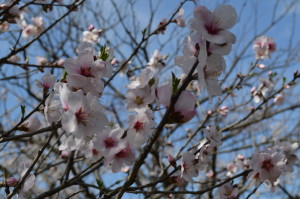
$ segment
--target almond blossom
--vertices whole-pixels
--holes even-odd
[[[134,112],[132,111],[139,112],[143,112],[147,110],[148,108],[148,104],[152,103],[154,99],[154,97],[151,93],[151,90],[149,86],[145,86],[144,88],[134,89],[128,89],[126,95],[126,109],[129,111]]]
[[[43,90],[48,91],[49,89],[53,89],[54,87],[55,80],[55,76],[52,75],[48,73],[44,75],[43,76],[41,81],[36,79],[35,81],[36,85],[40,88],[43,88]]]
[[[129,166],[133,164],[135,160],[134,154],[131,147],[129,143],[124,140],[117,146],[119,147],[114,148],[108,157],[105,158],[104,163],[105,166],[109,166],[114,173],[119,172],[122,170],[122,167],[127,166]]]
[[[182,156],[181,165],[181,177],[185,180],[189,182],[193,182],[193,177],[197,177],[198,175],[198,168],[199,170],[198,160],[197,160],[195,155],[189,152],[184,152]]]
[[[39,119],[36,117],[29,117],[28,119],[21,124],[22,125],[18,127],[19,130],[27,132],[32,132],[36,131],[41,127],[41,123]]]
[[[261,59],[270,58],[270,54],[276,51],[276,44],[273,39],[267,36],[260,36],[262,37],[258,37],[254,42],[253,50],[255,51],[255,55],[257,59]]]
[[[67,97],[68,109],[62,115],[62,125],[63,129],[70,133],[74,134],[75,137],[79,138],[85,138],[93,136],[98,130],[102,128],[106,125],[108,125],[108,121],[105,115],[101,106],[98,101],[98,98],[90,93],[86,95],[80,90],[74,93],[70,93]]]
[[[191,92],[184,90],[186,91],[182,91],[182,92],[174,106],[174,110],[173,112],[169,114],[169,118],[168,122],[171,123],[184,123],[189,121],[194,117],[196,113],[195,108],[196,99],[195,98]],[[158,105],[163,104],[167,109],[170,105],[172,93],[172,89],[170,85],[166,85],[156,88],[155,93]],[[188,102],[190,103],[185,103]]]
[[[190,28],[201,33],[204,38],[208,41],[212,43],[220,44],[231,43],[235,43],[236,37],[230,32],[226,30],[232,28],[235,24],[237,20],[237,14],[235,10],[232,6],[228,5],[219,5],[213,12],[209,10],[203,6],[198,7],[194,9],[194,18],[189,20]]]
[[[252,157],[250,164],[250,168],[254,170],[248,175],[253,179],[255,178],[262,182],[264,181],[268,181],[272,183],[275,183],[278,179],[282,173],[285,162],[283,155],[273,150],[268,149],[261,152],[256,151]]]
[[[126,138],[134,147],[138,147],[145,143],[148,139],[148,138],[156,124],[153,120],[152,112],[148,111],[143,113],[139,113],[136,115],[130,115],[129,118],[129,125]]]
[[[99,151],[105,157],[107,157],[112,153],[113,149],[117,148],[119,144],[121,141],[121,137],[124,133],[124,130],[118,127],[113,129],[109,127],[105,127],[100,133],[98,133],[96,137],[94,137],[93,141],[95,149]]]

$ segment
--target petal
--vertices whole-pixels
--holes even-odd
[[[180,111],[178,112],[194,110],[194,105],[195,107],[196,100],[194,96],[191,92],[185,90],[185,91],[182,92],[177,101],[175,105],[175,111]]]
[[[229,5],[219,5],[214,11],[215,16],[218,18],[219,22],[219,24],[220,28],[224,29],[228,29],[234,26],[237,21],[237,14],[235,8]]]

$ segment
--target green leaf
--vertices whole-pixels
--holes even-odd
[[[172,73],[172,88],[173,94],[176,94],[178,90],[178,86],[180,82],[180,79],[177,78],[173,72]]]
[[[283,83],[284,85],[287,79],[286,78],[286,77],[283,76]]]
[[[142,34],[145,35],[146,33],[147,28],[146,28],[142,30]]]
[[[20,105],[21,109],[22,119],[24,118],[26,106],[24,105]]]
[[[99,54],[99,59],[103,59],[101,60],[106,61],[109,56],[109,54],[108,54],[106,49],[106,45],[102,46],[101,46]]]

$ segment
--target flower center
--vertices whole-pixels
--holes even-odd
[[[138,105],[142,105],[143,103],[144,98],[140,97],[141,96],[136,96],[135,103]]]
[[[80,67],[80,69],[79,74],[84,76],[87,77],[94,77],[91,71],[91,67],[90,67],[82,66],[84,67]]]
[[[107,148],[111,148],[115,146],[116,144],[115,140],[113,138],[109,137],[110,138],[105,139],[104,144],[105,142],[105,147]]]
[[[134,126],[134,128],[136,131],[137,132],[144,129],[144,123],[142,122],[137,121]]]
[[[263,163],[262,168],[267,170],[268,171],[275,166],[273,164],[271,161],[272,160],[265,160]]]
[[[79,123],[83,124],[85,126],[87,125],[88,119],[90,116],[90,114],[86,113],[81,109],[83,108],[80,108],[75,114],[78,124]]]

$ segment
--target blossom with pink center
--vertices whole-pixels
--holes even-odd
[[[135,112],[143,112],[147,110],[148,108],[148,104],[152,103],[154,101],[154,97],[151,93],[151,90],[149,86],[145,86],[144,88],[134,89],[128,89],[126,95],[126,108],[128,111]]]
[[[84,138],[93,136],[94,134],[106,125],[108,125],[108,121],[105,115],[101,106],[98,101],[98,98],[90,93],[86,95],[80,90],[73,93],[71,91],[67,97],[68,110],[65,111],[62,115],[62,126],[65,131],[73,134],[78,138]]]
[[[120,143],[119,143],[118,147],[114,148],[108,157],[105,158],[104,163],[105,166],[109,166],[112,170],[112,172],[117,173],[115,172],[120,172],[124,166],[129,166],[133,164],[135,160],[134,154],[130,145],[126,140],[124,140]]]
[[[202,68],[198,67],[198,84],[200,88],[201,91],[205,88],[208,93],[210,100],[212,96],[220,96],[222,93],[222,89],[219,83],[218,77],[220,76],[225,69],[225,61],[223,57],[219,55],[213,54],[207,58],[207,64],[206,66]]]
[[[134,147],[139,147],[147,141],[156,124],[152,119],[151,116],[149,119],[149,113],[147,113],[151,111],[146,111],[148,112],[139,113],[136,115],[130,115],[129,118],[129,126],[128,128],[126,140]]]
[[[124,130],[118,127],[113,129],[106,127],[104,130],[99,133],[98,133],[96,137],[94,137],[93,141],[95,149],[96,149],[102,153],[104,157],[108,157],[113,150],[114,149],[118,147],[121,137],[124,133]]]
[[[261,182],[264,181],[270,181],[271,183],[275,183],[278,179],[282,173],[282,170],[285,163],[285,160],[282,154],[272,150],[266,150],[261,152],[256,151],[252,157],[250,165],[250,168],[254,170],[253,171],[254,175],[258,177]]]
[[[197,177],[198,175],[198,169],[199,165],[198,164],[198,160],[195,155],[189,152],[184,152],[182,156],[181,165],[181,177],[185,180],[189,182],[193,182],[193,177]]]
[[[79,54],[79,56],[74,58],[70,58],[65,61],[64,66],[68,74],[66,79],[70,87],[74,88],[75,89],[81,89],[86,93],[90,92],[97,96],[102,93],[103,87],[104,85],[101,79],[104,75],[104,68],[107,66],[100,62],[101,61],[94,62],[94,56],[91,52],[92,51],[87,51],[86,50],[84,54]],[[82,48],[81,51],[82,53]]]
[[[43,76],[41,81],[39,80],[35,80],[36,85],[40,88],[43,88],[43,90],[48,91],[49,89],[53,89],[54,87],[55,80],[55,76],[52,75],[48,73],[44,75]]]
[[[36,117],[29,117],[28,119],[21,124],[22,125],[17,128],[21,131],[28,132],[33,132],[38,130],[39,128],[40,130],[41,124],[40,120]]]
[[[179,9],[177,19],[176,17],[176,22],[179,27],[185,27],[186,26],[184,18],[184,9],[180,8],[182,9]]]
[[[235,24],[237,20],[237,14],[235,8],[229,5],[221,5],[216,8],[213,12],[209,10],[203,6],[198,7],[194,9],[194,18],[189,20],[190,28],[201,33],[204,38],[208,41],[212,43],[220,44],[231,43],[235,43],[236,39],[235,35],[226,30],[232,28]]]
[[[234,186],[229,182],[227,182],[227,183],[218,188],[218,190],[217,191],[220,199],[233,199],[237,198],[239,191],[238,193],[238,188]]]
[[[275,51],[276,51],[276,44],[273,39],[267,36],[262,36],[258,38],[254,41],[254,43],[253,50],[255,51],[255,55],[257,59],[261,59],[270,58],[270,54]]]
[[[190,121],[195,115],[196,114],[195,107],[196,100],[194,96],[191,92],[185,90],[184,92],[183,90],[177,101],[174,107],[174,109],[172,113],[170,113],[169,118],[169,123],[184,123]],[[170,104],[172,95],[172,89],[170,85],[165,85],[160,87],[156,88],[155,93],[157,101],[159,105],[161,104],[168,108]]]

